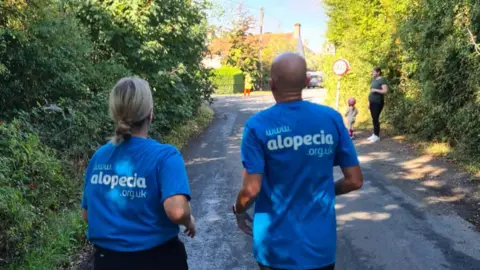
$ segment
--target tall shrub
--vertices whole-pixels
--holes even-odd
[[[220,68],[213,71],[213,84],[215,85],[217,94],[228,94],[239,93],[243,92],[244,84],[244,79],[242,71],[238,68],[234,67],[225,66]]]

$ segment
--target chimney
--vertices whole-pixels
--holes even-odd
[[[300,38],[301,34],[301,25],[300,23],[296,23],[294,26],[294,38],[296,39]]]

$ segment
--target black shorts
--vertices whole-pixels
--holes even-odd
[[[184,244],[176,237],[164,244],[148,250],[136,252],[118,252],[109,250],[96,246],[95,247],[95,255],[94,270],[155,270],[159,269],[164,270],[188,270],[187,255]]]

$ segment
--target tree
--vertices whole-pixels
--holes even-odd
[[[248,13],[240,13],[233,21],[233,29],[227,34],[230,45],[230,48],[227,56],[225,60],[225,64],[240,68],[244,73],[248,73],[253,78],[259,78],[259,42],[257,37],[249,33],[254,27],[255,22],[252,16],[248,15]]]

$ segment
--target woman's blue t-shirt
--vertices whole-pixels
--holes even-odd
[[[84,194],[81,206],[88,211],[88,227],[87,238],[94,244],[100,247],[116,251],[129,252],[145,250],[158,246],[177,236],[179,232],[179,226],[171,222],[167,216],[162,203],[169,197],[182,194],[190,200],[190,190],[184,161],[179,151],[170,145],[160,144],[156,140],[133,137],[127,141],[117,145],[109,143],[101,147],[90,160],[85,176]]]

